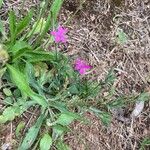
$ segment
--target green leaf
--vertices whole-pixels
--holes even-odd
[[[107,126],[110,125],[111,121],[111,115],[109,113],[105,112],[101,112],[101,113],[97,115],[102,119],[100,120],[104,123],[103,124]]]
[[[0,9],[2,6],[3,0],[0,0]]]
[[[14,54],[15,54],[21,50],[22,49],[31,49],[31,46],[27,43],[24,41],[16,41],[15,45],[11,48],[11,52]]]
[[[107,106],[109,109],[114,108],[119,108],[124,106],[125,104],[125,100],[123,98],[119,98],[113,101],[109,101],[111,102],[107,103]]]
[[[19,137],[21,133],[20,132],[25,126],[25,122],[21,121],[18,125],[15,132],[16,136]]]
[[[8,64],[7,63],[7,67],[10,73],[10,75],[11,79],[20,90],[22,93],[28,96],[39,104],[43,106],[43,107],[47,107],[48,105],[47,101],[41,96],[34,92],[33,92],[28,83],[26,80],[26,79],[23,73],[18,70],[14,67]]]
[[[34,101],[29,101],[25,102],[25,101],[20,104],[19,105],[19,101],[17,101],[17,102],[13,104],[13,106],[8,107],[4,110],[2,115],[0,117],[0,123],[4,123],[8,121],[11,121],[15,119],[15,117],[19,116],[24,112],[30,107],[36,104],[35,103]]]
[[[36,80],[35,77],[35,73],[34,68],[32,64],[28,62],[26,62],[25,73],[26,77],[28,81],[31,86],[32,87],[36,89],[39,93],[41,95],[43,95],[42,89],[41,89],[39,84]]]
[[[42,18],[37,22],[35,22],[33,26],[33,31],[32,29],[28,36],[30,36],[31,32],[33,34],[38,34],[39,33],[40,34],[44,29],[46,24],[46,20],[43,18]]]
[[[16,29],[16,34],[20,34],[29,24],[31,20],[33,15],[32,11],[31,11],[26,15],[28,16],[26,16],[17,24]]]
[[[58,15],[63,3],[63,0],[54,0],[54,1],[50,9],[51,14],[52,12],[52,17],[54,21],[56,21]],[[56,22],[54,22],[54,23],[55,23]]]
[[[9,105],[13,104],[13,98],[11,97],[7,97],[4,99],[4,103],[6,106]]]
[[[5,95],[9,97],[10,96],[12,96],[12,93],[10,89],[8,88],[4,88],[3,91]]]
[[[8,107],[4,110],[3,115],[6,119],[6,120],[10,120],[10,121],[14,119],[16,115],[15,110],[16,112],[16,108],[14,107]]]
[[[116,77],[112,68],[108,73],[105,79],[105,84],[112,85],[113,85],[114,81],[115,81]]]
[[[14,46],[10,49],[13,54],[13,60],[11,61],[16,62],[14,61],[18,60],[19,57],[23,56],[23,54],[31,50],[32,49],[30,45],[24,41],[17,41]]]
[[[54,60],[55,56],[55,54],[51,52],[39,51],[34,52],[36,51],[32,52],[27,52],[24,56],[27,58],[28,62],[35,62],[46,61],[50,61]]]
[[[14,11],[10,11],[9,16],[9,25],[10,29],[9,27],[10,31],[10,40],[13,45],[16,39],[16,17]]]
[[[16,70],[18,69],[14,67],[8,64],[7,63],[7,67],[9,71],[11,79],[20,90],[22,93],[26,93],[28,96],[32,94],[32,91],[28,84],[28,83],[25,78],[23,73],[18,70]]]
[[[57,124],[52,127],[53,131],[53,139],[56,139],[60,136],[64,134],[68,131],[70,130],[65,126],[63,126],[61,125]]]
[[[109,124],[110,126],[111,120],[111,115],[109,113],[102,111],[100,111],[100,110],[96,108],[90,107],[90,109],[96,116],[100,118],[104,125],[108,126]]]
[[[45,108],[46,106],[47,108],[48,104],[45,98],[40,95],[39,95],[36,93],[32,93],[30,96],[31,100],[32,99]]]
[[[56,145],[57,149],[58,150],[71,150],[71,148],[69,148],[69,146],[62,141],[60,139]]]
[[[138,101],[149,101],[150,99],[150,93],[148,92],[143,92],[145,93],[141,93],[138,98]]]
[[[2,124],[6,122],[8,120],[2,115],[0,115],[0,124]]]
[[[45,133],[47,134],[44,134],[44,135],[40,141],[40,150],[49,150],[52,145],[52,139],[49,134]]]
[[[42,32],[40,37],[38,38],[36,42],[36,47],[38,45],[39,47],[40,42],[46,34],[47,33],[49,29],[51,29],[53,25],[55,25],[56,20],[58,16],[58,15],[63,3],[63,0],[54,0],[54,1],[50,9],[50,12],[47,18],[47,20],[45,24],[45,26]]]
[[[79,115],[75,114],[76,113],[67,112],[65,113],[61,113],[61,114],[56,121],[56,123],[60,124],[64,126],[66,126],[73,122],[74,120],[79,119]]]
[[[27,133],[24,139],[23,140],[22,144],[19,146],[18,150],[29,150],[35,141],[38,135],[40,129],[44,120],[45,116],[44,114],[41,114],[39,118],[37,120],[34,126],[31,127]]]
[[[147,138],[144,138],[141,144],[140,150],[146,150],[146,146],[148,148],[149,145],[150,147],[150,137],[145,137]]]
[[[127,36],[125,32],[123,30],[119,28],[119,30],[118,28],[116,35],[117,33],[117,42],[122,45],[126,43],[127,41]]]
[[[0,18],[0,33],[4,34],[2,33],[4,33],[4,29],[3,24]]]

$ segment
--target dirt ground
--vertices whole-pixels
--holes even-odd
[[[95,80],[99,81],[103,79],[111,68],[114,68],[117,77],[116,84],[117,95],[127,95],[134,94],[145,91],[150,91],[150,19],[150,1],[146,0],[138,0],[134,1],[128,0],[127,1],[121,0],[92,0],[94,1],[87,0],[85,4],[68,24],[67,24],[70,30],[69,35],[69,41],[67,54],[76,57],[84,58],[93,66],[96,73],[96,77]],[[67,135],[66,140],[71,146],[73,150],[139,150],[141,140],[145,137],[150,137],[150,104],[146,103],[144,109],[141,115],[133,121],[132,118],[128,124],[119,121],[114,118],[108,128],[104,127],[99,121],[98,119],[91,114],[85,115],[91,120],[91,124],[88,126],[78,123],[72,125],[73,132]],[[68,0],[69,3],[65,6],[60,17],[63,23],[70,15],[78,10],[79,4]],[[127,37],[127,41],[125,44],[121,45],[117,43],[117,30],[121,28]],[[134,108],[133,104],[132,106],[128,106],[128,112],[131,112]]]
[[[150,91],[150,1],[148,0],[86,0],[81,7],[79,3],[80,0],[67,0],[64,4],[63,8],[59,17],[60,23],[69,29],[67,48],[63,52],[73,58],[80,57],[85,59],[94,67],[95,77],[94,79],[98,81],[103,80],[110,69],[114,68],[117,77],[116,82],[116,96],[136,94],[145,91]],[[92,122],[88,125],[86,125],[76,122],[71,126],[72,132],[65,136],[65,140],[70,146],[74,150],[140,150],[140,142],[146,137],[150,137],[150,103],[146,101],[144,109],[140,115],[140,116],[129,122],[125,123],[113,118],[111,124],[107,127],[103,126],[99,119],[92,114],[88,113],[84,115]],[[117,41],[117,30],[121,30],[127,35],[127,42],[123,44],[119,44]],[[36,6],[40,1],[29,1],[30,6]],[[134,109],[134,105],[127,108],[129,113]],[[1,134],[6,128],[0,130]],[[7,7],[10,2],[6,1]],[[11,6],[15,2],[11,1]],[[71,15],[72,19],[68,20]],[[150,149],[148,146],[146,150]],[[11,127],[11,124],[7,125]]]

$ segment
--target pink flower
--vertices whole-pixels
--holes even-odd
[[[81,74],[85,74],[86,72],[87,71],[93,67],[89,65],[88,65],[86,61],[79,59],[78,58],[75,62],[75,70],[76,70]]]
[[[52,31],[51,34],[52,35],[54,36],[56,44],[57,43],[62,42],[62,43],[66,43],[67,39],[66,41],[66,37],[65,34],[69,31],[61,26],[60,25],[56,31]]]

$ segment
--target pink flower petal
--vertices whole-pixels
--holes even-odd
[[[93,67],[89,65],[88,65],[86,61],[79,59],[78,58],[75,62],[75,70],[76,70],[81,74],[85,74],[86,72],[87,71]]]
[[[62,43],[66,43],[67,40],[65,34],[69,31],[61,26],[60,25],[56,31],[52,31],[51,34],[52,35],[54,36],[56,44],[57,43],[62,42]]]

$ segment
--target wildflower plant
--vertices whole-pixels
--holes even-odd
[[[48,150],[53,146],[57,148],[58,150],[69,149],[63,140],[64,134],[70,130],[68,127],[73,121],[78,120],[84,122],[83,115],[82,117],[83,112],[89,110],[102,118],[107,125],[110,119],[109,115],[101,111],[91,107],[94,97],[96,97],[100,90],[101,85],[91,80],[81,79],[79,75],[85,75],[92,67],[85,60],[79,59],[76,60],[74,66],[71,63],[69,58],[55,50],[51,51],[47,51],[44,48],[45,42],[49,37],[49,30],[54,39],[54,43],[66,43],[67,41],[66,33],[69,31],[62,26],[59,26],[55,29],[53,28],[57,26],[57,17],[63,3],[63,0],[54,0],[49,11],[49,15],[45,18],[44,10],[48,7],[48,1],[46,1],[41,9],[40,14],[36,21],[32,23],[33,12],[29,11],[25,17],[18,21],[14,12],[15,11],[10,10],[9,15],[9,33],[5,33],[5,27],[0,19],[0,31],[3,36],[1,45],[0,46],[0,86],[1,92],[5,95],[3,103],[6,107],[2,111],[0,115],[0,123],[4,124],[17,118],[26,113],[28,109],[34,110],[37,114],[35,122],[27,132],[25,136],[18,145],[18,150],[27,150],[32,148],[37,149],[38,145],[41,150]],[[19,139],[21,135],[21,129],[25,127],[25,122],[20,121],[16,129],[16,137]],[[42,126],[42,132],[40,131]]]

